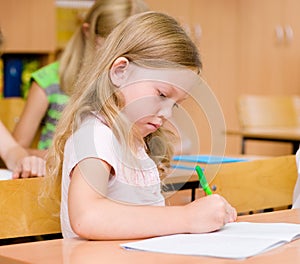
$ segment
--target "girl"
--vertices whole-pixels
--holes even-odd
[[[123,239],[140,238],[177,233],[195,233],[215,231],[225,224],[236,220],[236,212],[225,199],[217,195],[210,195],[185,206],[164,206],[164,199],[161,193],[159,172],[162,174],[169,163],[172,153],[167,131],[163,127],[164,122],[171,117],[173,107],[185,99],[198,76],[201,66],[197,48],[175,20],[164,14],[153,12],[147,12],[129,17],[116,27],[105,42],[103,47],[96,55],[90,66],[83,71],[77,84],[76,90],[64,112],[57,128],[53,146],[50,151],[47,163],[49,174],[47,178],[52,185],[52,190],[61,183],[61,224],[64,237],[81,237],[87,239]]]
[[[65,48],[60,60],[44,67],[31,75],[33,82],[29,92],[26,105],[22,115],[13,133],[13,135],[19,144],[25,148],[29,148],[40,126],[42,125],[41,137],[38,146],[38,150],[28,150],[29,152],[39,156],[44,157],[48,148],[51,144],[54,131],[62,110],[66,104],[73,90],[75,80],[80,70],[84,64],[92,58],[96,47],[101,45],[103,41],[114,27],[121,21],[132,14],[142,12],[148,10],[142,0],[97,0],[87,14],[82,24],[77,30]]]

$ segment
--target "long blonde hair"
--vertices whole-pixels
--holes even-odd
[[[125,20],[116,27],[108,37],[104,44],[88,67],[86,67],[81,73],[74,93],[65,109],[57,126],[52,146],[49,150],[49,155],[47,161],[48,177],[56,187],[60,185],[61,179],[64,147],[68,138],[77,130],[86,116],[90,115],[91,111],[100,112],[112,129],[114,133],[125,150],[129,142],[133,142],[134,135],[120,115],[120,109],[123,105],[123,100],[116,88],[111,81],[109,75],[110,68],[114,61],[119,57],[126,57],[130,62],[135,63],[143,67],[158,68],[169,68],[178,65],[187,67],[199,72],[202,66],[199,56],[197,48],[179,24],[171,16],[156,12],[147,12],[135,15]],[[165,140],[168,135],[163,129],[160,129],[144,139],[144,143],[148,148],[149,154],[158,166],[162,163],[167,163],[172,153],[169,141]],[[154,146],[148,144],[153,137],[157,137],[160,141],[154,140]],[[162,149],[161,143],[165,145]]]
[[[114,28],[123,20],[131,15],[143,12],[148,11],[146,4],[141,0],[96,0],[92,7],[90,8],[83,21],[81,26],[77,28],[77,29],[65,48],[59,60],[60,64],[59,70],[60,84],[62,91],[69,95],[72,93],[77,76],[85,61],[89,62],[95,52],[96,38],[99,37],[105,39]],[[83,32],[82,25],[86,22],[89,26],[87,35]]]

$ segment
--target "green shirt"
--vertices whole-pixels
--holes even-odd
[[[59,64],[58,62],[54,62],[34,72],[31,77],[46,93],[49,104],[47,111],[42,121],[42,131],[40,139],[38,145],[38,149],[48,149],[51,145],[56,125],[61,115],[62,111],[68,102],[69,98],[61,89],[59,83],[59,73],[58,75]]]

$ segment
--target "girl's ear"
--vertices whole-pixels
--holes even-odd
[[[120,57],[116,59],[111,67],[110,72],[110,78],[113,84],[118,87],[125,83],[126,79],[126,72],[129,66],[129,62],[127,58],[123,57]]]
[[[90,34],[90,32],[89,34],[90,24],[85,22],[85,23],[82,24],[82,31],[86,39],[87,38],[88,38]]]

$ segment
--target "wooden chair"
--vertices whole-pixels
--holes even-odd
[[[26,102],[23,98],[17,97],[10,97],[6,98],[1,98],[0,101],[0,119],[3,123],[8,129],[8,130],[12,132],[16,124],[19,120],[24,107]]]
[[[266,128],[283,128],[294,127],[292,128],[300,127],[300,96],[283,96],[261,95],[243,95],[238,98],[237,107],[239,121],[241,129]],[[246,140],[252,139],[242,136],[242,146],[241,153],[245,155],[245,144]],[[298,149],[299,145],[299,142],[294,142],[294,149]]]
[[[206,167],[205,170],[206,175],[214,192],[223,196],[236,208],[239,213],[261,210],[272,208],[274,209],[284,207],[289,207],[292,203],[293,193],[297,177],[297,171],[295,155],[290,155],[286,156],[283,156],[265,159],[261,159],[252,161],[231,163],[225,163],[221,165],[211,165]]]
[[[49,198],[50,199],[39,199],[40,189],[45,179],[44,177],[38,177],[36,178],[10,180],[4,180],[0,181],[0,206],[1,210],[0,223],[0,239],[15,238],[31,236],[35,236],[53,234],[57,234],[61,232],[59,214],[59,205]]]
[[[213,193],[219,194],[226,198],[236,209],[239,214],[243,214],[253,212],[260,212],[271,208],[274,210],[291,207],[294,189],[297,178],[297,171],[295,155],[282,156],[269,158],[264,158],[248,161],[218,164],[203,164],[205,174]],[[165,193],[166,201],[166,205],[184,205],[191,201],[191,190],[180,190],[172,193]],[[179,184],[183,185],[184,182],[197,182],[198,178],[195,172],[182,170],[165,180],[165,184]],[[195,198],[199,198],[204,196],[203,190],[198,188],[196,192]]]

